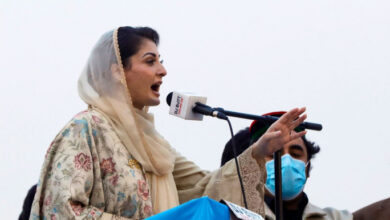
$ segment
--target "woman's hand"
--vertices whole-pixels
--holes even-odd
[[[305,108],[295,108],[282,115],[277,121],[272,124],[264,134],[252,146],[252,155],[255,160],[260,161],[267,156],[272,155],[276,151],[283,148],[284,145],[292,140],[299,138],[306,134],[306,131],[302,131],[298,133],[292,132],[294,129],[306,119],[307,115],[305,114],[301,116],[305,111]]]

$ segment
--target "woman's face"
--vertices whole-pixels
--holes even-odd
[[[141,109],[146,106],[154,106],[160,103],[159,97],[160,95],[159,91],[162,83],[162,79],[167,73],[164,67],[159,60],[160,56],[158,52],[156,44],[152,41],[145,38],[142,43],[138,52],[134,55],[130,57],[130,68],[125,71],[126,80],[128,88],[130,91],[133,104],[135,108]]]

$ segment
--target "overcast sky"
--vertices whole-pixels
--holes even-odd
[[[103,1],[22,1],[2,0],[0,7],[0,101],[0,173],[2,177],[0,184],[0,211],[3,219],[16,219],[21,209],[23,200],[30,186],[37,182],[45,153],[50,143],[63,126],[77,113],[87,108],[77,94],[77,80],[93,46],[101,34],[120,25],[154,27],[161,35],[160,51],[168,72],[162,88],[162,99],[171,91],[188,91],[207,96],[209,105],[235,111],[257,114],[303,106],[307,107],[308,121],[322,123],[324,128],[321,132],[309,131],[308,138],[319,144],[322,150],[313,161],[313,169],[305,189],[311,202],[320,207],[328,206],[353,211],[368,204],[390,196],[390,149],[389,145],[390,103],[390,40],[390,2],[382,0],[262,1],[145,1]],[[157,130],[180,152],[204,169],[211,170],[218,168],[222,151],[226,142],[230,137],[227,122],[206,118],[200,122],[182,120],[169,115],[167,106],[163,100],[160,106],[150,109],[155,114]],[[247,120],[231,119],[235,132],[251,123]]]

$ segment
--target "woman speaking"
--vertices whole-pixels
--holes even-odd
[[[234,161],[229,162],[219,169],[213,172],[204,171],[174,150],[169,144],[155,129],[153,116],[148,111],[148,107],[160,105],[159,91],[167,72],[162,64],[158,50],[159,37],[156,31],[147,27],[121,27],[103,34],[93,49],[78,82],[79,95],[89,108],[76,115],[58,134],[50,146],[46,154],[31,212],[30,219],[142,219],[171,208],[191,199],[207,195],[217,200],[225,199],[243,206],[240,188]],[[258,213],[264,214],[263,205],[259,198],[263,198],[263,188],[265,175],[264,164],[264,157],[277,150],[292,139],[300,138],[306,132],[290,133],[293,129],[305,120],[306,115],[302,115],[305,110],[296,108],[283,115],[277,122],[272,125],[264,135],[238,158],[249,209]]]

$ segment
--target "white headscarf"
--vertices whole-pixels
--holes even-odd
[[[118,29],[105,33],[99,40],[92,51],[86,66],[81,75],[78,82],[78,89],[80,97],[89,105],[103,114],[110,121],[115,131],[131,155],[142,165],[147,177],[151,192],[153,207],[155,214],[178,205],[179,204],[176,186],[172,174],[174,166],[175,157],[169,144],[155,129],[154,124],[153,115],[147,112],[147,107],[142,111],[133,107],[129,90],[127,86],[124,70],[122,63],[118,42]]]

